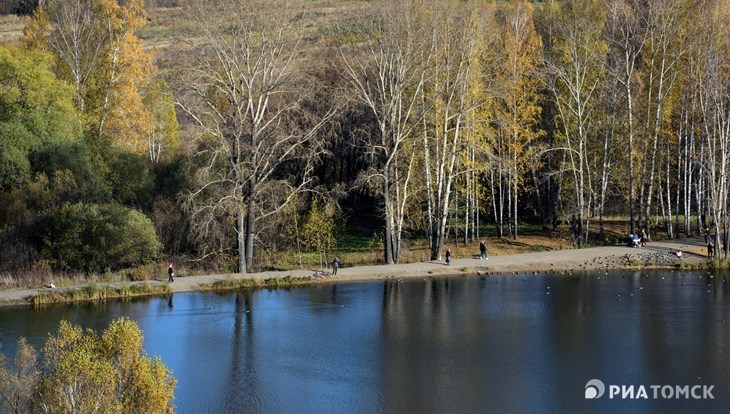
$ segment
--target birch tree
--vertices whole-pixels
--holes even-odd
[[[92,113],[91,126],[96,130],[98,137],[139,154],[144,154],[147,148],[147,138],[151,129],[151,117],[143,102],[143,92],[149,84],[153,74],[152,57],[149,52],[143,50],[142,43],[135,33],[146,23],[146,14],[143,0],[126,0],[122,3],[112,0],[97,0],[99,4],[99,24],[103,26],[103,36],[108,40],[105,50],[103,70],[96,81],[101,87],[95,100],[95,107]]]
[[[641,172],[642,180],[640,194],[640,205],[642,216],[642,226],[650,233],[649,219],[657,174],[659,139],[662,135],[662,129],[666,124],[668,117],[666,103],[678,74],[678,64],[685,51],[682,41],[683,26],[686,8],[684,2],[672,0],[654,0],[649,3],[647,28],[648,32],[646,56],[647,73],[645,98],[644,155]]]
[[[301,52],[301,37],[294,34],[288,18],[290,9],[284,5],[267,2],[243,3],[232,0],[223,2],[209,1],[195,5],[191,10],[197,32],[189,37],[179,87],[183,92],[177,103],[199,128],[199,151],[195,154],[200,163],[196,176],[197,187],[188,196],[188,204],[199,241],[217,232],[228,233],[231,219],[237,242],[234,250],[239,273],[254,270],[254,248],[257,225],[263,219],[277,213],[298,193],[307,189],[312,180],[312,173],[326,142],[318,135],[335,110],[330,108],[322,113],[314,113],[315,102],[326,92],[317,88],[302,61],[296,60]],[[216,252],[208,248],[199,252],[204,256]],[[212,246],[229,251],[229,246]]]
[[[692,217],[693,206],[696,210],[696,226],[699,234],[704,232],[703,214],[698,214],[703,210],[704,190],[704,166],[701,161],[704,156],[704,140],[700,139],[701,135],[700,128],[702,121],[700,99],[701,92],[704,88],[699,87],[702,77],[701,50],[703,50],[704,36],[697,35],[690,38],[691,43],[688,48],[692,51],[683,60],[683,69],[678,82],[680,86],[679,97],[679,110],[677,126],[679,143],[678,154],[680,171],[678,180],[682,185],[678,187],[678,199],[682,199],[682,213],[684,217],[684,226],[685,232],[688,236],[692,234]],[[697,199],[694,204],[692,198]],[[679,216],[679,202],[677,214]]]
[[[25,45],[32,48],[47,49],[56,56],[60,77],[67,80],[74,86],[76,106],[82,116],[87,133],[140,154],[146,150],[146,136],[151,127],[150,117],[142,101],[143,92],[153,73],[152,57],[148,51],[143,50],[141,41],[135,34],[146,22],[146,14],[143,0],[128,0],[121,2],[114,0],[49,0],[35,11],[24,30]]]
[[[635,139],[636,132],[635,109],[637,74],[641,54],[646,42],[647,31],[642,28],[642,23],[646,20],[641,14],[642,5],[636,0],[614,0],[607,3],[607,33],[612,59],[609,59],[608,72],[623,88],[624,97],[626,104],[625,110],[626,130],[628,145],[628,198],[630,234],[636,234],[636,191],[635,174],[630,173],[634,166],[640,164],[635,155]]]
[[[591,185],[590,178],[590,165],[587,159],[587,150],[591,144],[589,140],[596,127],[595,115],[596,99],[595,91],[601,79],[606,47],[602,34],[603,26],[603,19],[596,0],[580,0],[562,5],[555,26],[555,41],[552,59],[546,63],[547,74],[551,78],[549,86],[556,105],[558,119],[562,128],[561,133],[564,142],[562,146],[553,148],[565,153],[568,168],[573,178],[574,205],[571,222],[575,239],[583,246],[587,241],[589,218]]]
[[[164,153],[170,152],[178,146],[180,137],[179,124],[176,116],[175,109],[174,99],[167,83],[162,78],[158,77],[152,81],[144,91],[143,103],[147,109],[150,119],[150,127],[146,134],[147,148],[147,155],[151,162],[155,163],[159,163]]]
[[[471,89],[482,85],[478,80],[480,44],[477,40],[488,29],[478,22],[479,17],[474,9],[449,1],[439,3],[434,19],[434,59],[432,67],[433,73],[427,84],[428,96],[433,108],[432,112],[428,115],[429,123],[423,134],[423,145],[427,203],[429,207],[427,215],[432,260],[439,260],[446,237],[448,219],[451,213],[451,196],[462,156],[469,158],[467,140],[475,135],[466,133],[466,121],[471,112],[482,103],[485,90]],[[460,168],[465,178],[468,173],[465,168]],[[465,197],[465,203],[470,203],[468,193]]]
[[[730,11],[723,1],[706,3],[702,14],[704,25],[701,38],[703,45],[700,50],[700,57],[704,72],[698,85],[701,89],[699,94],[702,117],[703,134],[706,148],[705,168],[707,175],[709,210],[715,230],[714,246],[721,246],[719,237],[722,229],[728,232],[728,169],[730,165],[730,76],[728,71],[730,67],[730,31],[726,23],[730,15]],[[715,256],[719,257],[719,247],[715,252]],[[724,253],[727,257],[727,248]]]
[[[386,263],[391,264],[399,261],[406,208],[410,197],[416,157],[416,130],[426,108],[419,104],[432,52],[430,45],[431,35],[422,31],[422,12],[424,3],[417,0],[402,0],[394,2],[380,2],[377,6],[382,12],[373,26],[366,28],[366,38],[364,42],[351,45],[342,49],[341,58],[346,69],[350,90],[357,101],[368,109],[376,126],[374,134],[365,138],[362,143],[371,166],[360,175],[358,182],[374,190],[380,198],[385,222],[384,241],[384,256]]]
[[[498,94],[499,110],[499,125],[506,140],[505,152],[508,157],[507,164],[510,200],[510,210],[512,236],[515,241],[518,237],[518,201],[528,164],[534,164],[535,160],[529,158],[531,142],[540,136],[537,126],[541,112],[538,102],[538,89],[539,85],[537,76],[540,63],[541,39],[537,34],[533,22],[533,7],[525,1],[520,1],[508,7],[503,24],[502,31],[504,58],[499,73],[497,82],[502,90]]]
[[[88,90],[91,84],[90,82],[104,58],[105,32],[95,17],[98,10],[97,4],[91,0],[53,0],[42,6],[35,12],[24,30],[26,45],[39,48],[47,48],[52,51],[59,61],[61,74],[68,78],[74,87],[76,106],[82,114],[86,111]],[[50,29],[50,35],[45,34]]]

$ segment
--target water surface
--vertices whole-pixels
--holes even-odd
[[[112,319],[125,315],[138,322],[145,333],[145,348],[150,355],[160,355],[179,381],[175,396],[178,413],[276,412],[349,413],[396,412],[606,412],[726,412],[730,397],[730,295],[724,274],[643,272],[600,274],[463,277],[344,284],[272,291],[176,294],[172,297],[89,305],[60,306],[39,310],[0,308],[0,342],[6,355],[13,355],[17,338],[23,335],[38,347],[63,318],[94,329],[104,329]],[[584,399],[585,383],[592,378],[619,385],[712,385],[715,400],[658,400]]]

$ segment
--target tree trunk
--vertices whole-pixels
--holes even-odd
[[[237,250],[237,273],[247,273],[246,262],[246,248],[245,250],[246,242],[246,234],[245,217],[243,212],[239,211],[236,217]]]
[[[384,258],[386,264],[394,264],[393,237],[394,225],[393,221],[394,215],[391,194],[389,179],[386,177],[383,191],[385,213],[385,235]]]
[[[498,237],[502,237],[500,223],[499,218],[497,212],[497,194],[495,189],[494,178],[494,169],[490,167],[490,186],[492,198],[492,209],[494,220],[496,230],[497,228],[498,234],[497,232]]]
[[[515,176],[513,178],[513,210],[512,214],[513,216],[512,220],[513,234],[513,239],[518,241],[518,230],[517,225],[518,221],[517,217],[518,211],[518,178],[517,153],[515,152],[513,157],[513,168]]]
[[[254,272],[253,260],[254,246],[254,239],[256,218],[252,212],[254,207],[252,202],[250,202],[246,214],[246,223],[245,232],[246,236],[245,247],[245,263],[243,263],[244,267],[247,272]]]

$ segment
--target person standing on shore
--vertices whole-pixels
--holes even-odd
[[[335,257],[332,263],[333,272],[333,276],[337,274],[337,271],[340,265],[340,261],[338,256],[335,256]]]
[[[170,262],[168,268],[168,282],[174,282],[174,267],[172,262]]]
[[[480,259],[484,259],[484,260],[488,259],[487,254],[487,246],[485,241],[484,240],[480,242]]]
[[[451,263],[451,253],[449,248],[448,247],[445,256],[445,261],[446,265],[450,265]]]

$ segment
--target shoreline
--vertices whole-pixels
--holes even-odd
[[[682,264],[699,265],[707,261],[703,239],[697,237],[647,243],[646,247],[634,248],[622,246],[606,246],[578,249],[545,251],[490,257],[486,260],[479,260],[478,251],[471,257],[453,257],[451,265],[436,261],[401,264],[348,267],[340,267],[338,274],[316,277],[299,285],[307,285],[384,280],[392,278],[409,278],[434,276],[475,275],[502,275],[506,274],[609,270],[640,268],[675,268]],[[169,294],[209,290],[203,287],[222,280],[243,279],[298,278],[316,275],[314,269],[299,269],[287,271],[275,271],[245,274],[218,274],[182,277],[177,277],[174,282],[169,284]],[[43,293],[58,292],[60,289],[17,289],[0,291],[0,306],[15,306],[32,305],[26,298]],[[136,284],[165,285],[167,281],[126,282],[127,285]],[[121,282],[107,284],[117,288],[125,284]],[[682,259],[676,256],[676,251],[682,251]]]

